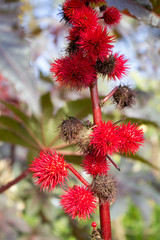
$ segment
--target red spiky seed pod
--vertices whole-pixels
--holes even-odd
[[[141,128],[136,124],[129,122],[130,123],[120,125],[118,129],[119,133],[119,134],[121,137],[121,139],[119,147],[119,152],[124,153],[127,155],[128,153],[130,156],[130,153],[135,154],[139,149],[139,147],[143,145],[144,141],[144,133],[142,128]]]
[[[84,170],[87,174],[93,175],[93,177],[94,177],[99,174],[100,175],[107,174],[109,169],[109,164],[107,160],[106,161],[106,157],[99,155],[95,155],[94,152],[92,152],[87,154],[86,154],[84,158],[82,166],[83,166]]]
[[[83,5],[84,7],[84,2],[80,0],[65,0],[65,1],[62,6],[64,18],[65,19],[68,21],[72,19],[72,17],[74,14],[76,9],[80,9]]]
[[[103,14],[103,17],[102,17],[107,25],[115,25],[119,24],[119,23],[121,19],[121,15],[119,11],[119,10],[114,7],[107,7],[107,8]]]
[[[135,104],[135,91],[130,88],[131,87],[126,86],[122,86],[120,85],[113,95],[113,103],[115,103],[116,104],[118,108],[122,109],[128,107],[132,107],[133,104]]]
[[[92,59],[93,61],[97,61],[95,60],[99,59],[102,61],[111,53],[113,46],[114,41],[114,37],[109,35],[107,28],[103,28],[101,25],[97,25],[97,27],[93,29],[87,28],[84,32],[82,31],[80,35],[79,41],[76,43],[78,43],[80,48],[84,53],[86,55]]]
[[[77,217],[81,220],[86,220],[87,217],[90,218],[90,215],[94,212],[97,207],[97,201],[90,189],[84,186],[74,186],[73,188],[69,188],[69,189],[65,191],[65,194],[61,196],[61,200],[60,203],[63,207],[65,211],[65,213],[69,214],[72,218],[73,219]]]
[[[110,203],[114,202],[117,194],[117,184],[113,176],[109,175],[97,175],[93,180],[92,185],[91,183],[91,188],[95,195],[96,196],[99,198],[100,202],[100,204],[107,202],[111,202]]]
[[[35,180],[35,184],[40,186],[40,190],[41,189],[49,191],[53,190],[58,184],[62,187],[62,184],[65,183],[65,179],[67,176],[68,175],[67,164],[64,160],[63,156],[62,156],[54,151],[53,151],[49,149],[47,150],[41,151],[39,157],[32,161],[32,165],[31,163],[29,169],[32,173],[33,171],[33,177]]]
[[[89,57],[84,57],[82,53],[83,52],[77,52],[73,54],[60,59],[58,59],[53,63],[51,65],[51,69],[50,69],[53,78],[55,77],[60,86],[68,86],[72,89],[81,90],[82,88],[86,88],[90,86],[95,79],[96,77],[95,67],[94,67],[93,63]]]
[[[106,154],[112,155],[114,153],[118,151],[119,147],[120,136],[117,131],[117,126],[112,123],[112,121],[104,122],[101,121],[99,124],[94,126],[92,134],[89,136],[91,137],[90,144],[91,145],[93,146],[93,149],[97,155],[97,156],[99,155],[106,156]]]
[[[84,6],[80,9],[76,9],[74,13],[70,22],[71,22],[74,27],[78,29],[78,31],[84,31],[89,28],[92,29],[96,27],[98,23],[98,17],[97,12],[92,9],[92,8]]]

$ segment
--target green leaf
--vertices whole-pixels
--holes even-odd
[[[0,141],[8,142],[9,143],[16,144],[30,148],[35,148],[37,147],[33,146],[31,142],[26,140],[24,137],[17,133],[7,129],[2,128],[4,129],[0,129]]]
[[[159,0],[149,0],[151,1],[153,5],[153,9],[155,13],[157,13],[160,17],[160,5]]]
[[[47,123],[43,122],[45,123],[42,122],[42,126],[41,127],[43,128],[42,131],[45,144],[45,146],[52,145],[51,143],[54,142],[57,142],[59,138],[58,135],[59,133],[57,129],[57,123],[54,118],[50,118]],[[55,138],[55,141],[54,140]]]
[[[65,104],[65,106],[58,111],[55,117],[57,120],[58,121],[62,121],[65,117],[65,115],[70,116],[76,117],[80,119],[84,118],[85,117],[89,114],[92,113],[92,109],[91,102],[90,98],[85,98],[87,99],[81,99],[74,101],[70,101]]]
[[[0,100],[1,104],[2,103],[9,109],[18,117],[23,121],[21,122],[28,123],[29,121],[29,115],[28,117],[25,113],[24,115],[24,112],[19,109],[19,108],[14,105],[9,103],[2,100]]]
[[[69,163],[73,163],[79,165],[82,163],[82,156],[66,155],[64,155],[65,161],[66,159]]]
[[[45,93],[47,94],[42,95],[40,102],[41,100],[41,107],[43,115],[45,120],[49,120],[53,115],[53,111],[54,109],[53,105],[51,101],[50,94],[50,92]]]
[[[121,115],[117,114],[117,116],[114,114],[107,114],[107,115],[102,113],[102,119],[107,120],[105,121],[112,120],[114,122],[118,121],[118,119],[120,120],[124,118],[127,118],[121,121],[123,122],[120,123],[129,123],[127,122],[131,121],[131,123],[137,123],[139,125],[143,124],[146,125],[151,125],[158,129],[160,129],[159,123],[158,125],[156,122],[155,122],[145,119],[140,118],[128,117],[125,115]]]
[[[14,105],[13,105],[2,100],[0,100],[1,104],[2,103],[16,115],[22,122],[25,128],[29,134],[34,140],[37,144],[38,145],[42,147],[42,140],[41,125],[40,121],[33,115],[31,116],[27,116],[24,112]]]
[[[21,123],[15,119],[7,116],[0,116],[0,125],[2,125],[8,128],[8,130],[15,132],[20,135],[25,136],[23,137],[32,143],[36,144],[34,140],[30,135],[25,128],[22,123]]]
[[[155,122],[149,120],[136,118],[128,117],[130,118],[127,118],[123,121],[126,122],[131,121],[133,123],[137,123],[138,125],[143,124],[147,125],[151,125],[159,129],[160,129],[160,126]],[[123,117],[125,117],[124,115]]]
[[[31,161],[35,159],[34,158],[39,156],[39,153],[40,151],[34,149],[30,149],[28,152],[27,156],[27,160],[28,164],[31,164]]]

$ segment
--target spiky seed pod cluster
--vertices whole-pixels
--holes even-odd
[[[53,77],[60,86],[67,86],[72,89],[79,90],[90,87],[94,82],[97,77],[97,74],[100,73],[104,76],[108,75],[108,80],[112,79],[114,80],[119,79],[126,74],[126,63],[127,61],[123,55],[113,54],[113,49],[115,40],[114,36],[110,36],[107,26],[101,24],[102,19],[104,20],[104,24],[109,25],[116,25],[120,22],[121,16],[118,10],[113,7],[109,8],[104,5],[99,8],[99,12],[93,8],[93,3],[97,4],[101,2],[104,4],[104,0],[65,0],[62,6],[62,19],[69,24],[69,36],[67,36],[68,44],[66,51],[67,55],[55,60],[55,62],[51,64],[51,72]]]
[[[92,185],[91,183],[91,188],[94,193],[94,195],[98,197],[100,201],[100,204],[107,202],[111,202],[110,203],[114,202],[117,194],[117,185],[115,180],[113,176],[109,175],[97,175],[93,180]]]
[[[132,107],[133,104],[135,104],[135,91],[130,88],[131,87],[126,86],[122,86],[120,85],[113,95],[113,104],[114,102],[117,106],[117,107],[121,109],[127,107]]]
[[[90,237],[91,240],[102,240],[101,236],[101,232],[100,229],[93,229]]]

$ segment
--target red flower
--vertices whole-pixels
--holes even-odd
[[[121,19],[121,15],[119,11],[114,7],[107,7],[107,8],[103,14],[103,17],[102,17],[104,20],[106,24],[111,25],[115,25],[119,24],[119,23]]]
[[[81,32],[79,42],[78,40],[78,45],[79,43],[80,47],[84,52],[87,55],[95,61],[98,57],[101,60],[108,56],[107,55],[111,53],[111,50],[113,46],[114,45],[111,45],[112,42],[113,44],[114,38],[108,35],[107,28],[103,28],[103,27],[99,25],[95,28],[91,28],[93,29],[87,28],[87,30],[83,32]]]
[[[83,161],[83,165],[82,165],[84,168],[85,172],[94,176],[95,177],[97,175],[107,175],[109,169],[109,165],[106,159],[106,157],[99,155],[97,156],[93,153],[91,153],[86,155]]]
[[[131,153],[135,154],[139,149],[140,146],[143,145],[144,139],[143,134],[143,129],[141,128],[136,124],[131,124],[130,122],[127,124],[123,124],[120,126],[119,127],[119,134],[121,138],[121,143],[119,147],[119,151],[122,153],[126,153],[126,155]]]
[[[74,14],[76,9],[80,9],[83,5],[84,7],[84,2],[80,0],[66,0],[63,4],[62,8],[63,10],[64,15],[64,19],[68,19],[68,20],[72,19],[72,17]]]
[[[66,193],[60,197],[62,198],[60,202],[60,203],[63,207],[65,211],[65,213],[69,214],[72,218],[73,219],[77,217],[77,215],[80,220],[84,219],[85,221],[87,217],[90,218],[90,214],[94,213],[94,209],[96,209],[97,208],[96,203],[96,199],[90,189],[86,187],[82,186],[74,186],[73,188],[69,188],[69,190],[64,192]]]
[[[80,89],[89,87],[93,80],[95,79],[96,75],[95,68],[93,65],[92,61],[87,57],[83,57],[83,54],[80,52],[74,54],[57,60],[52,64],[51,65],[51,73],[56,77],[56,81],[62,86],[69,86],[73,89],[77,89],[80,90]]]
[[[33,178],[35,179],[35,183],[36,185],[40,185],[40,189],[46,190],[49,191],[53,190],[56,186],[57,185],[62,183],[65,181],[65,177],[67,177],[67,164],[64,160],[63,156],[60,156],[62,155],[56,153],[56,152],[49,149],[50,150],[41,151],[39,157],[40,158],[35,158],[35,159],[30,166],[30,168],[29,168],[33,173]]]
[[[85,6],[80,9],[76,9],[74,13],[70,22],[77,28],[82,31],[83,29],[83,31],[88,28],[92,28],[96,27],[97,23],[98,23],[98,19],[97,12],[95,11],[91,8]]]
[[[102,122],[100,122],[99,125],[96,125],[93,130],[93,133],[90,135],[91,137],[90,145],[93,145],[93,147],[97,155],[107,156],[105,155],[107,154],[112,155],[113,153],[118,151],[119,147],[120,136],[119,135],[117,130],[117,126],[115,125],[110,121],[106,122],[108,123]]]
[[[108,78],[111,79],[116,80],[116,78],[120,79],[124,76],[126,75],[128,68],[128,66],[126,64],[128,60],[129,59],[125,59],[124,55],[118,55],[118,53],[116,53],[113,55],[111,55],[113,59],[114,58],[114,64],[113,68],[109,68],[113,70],[112,71],[108,71]],[[108,58],[108,61],[110,61],[110,58]],[[111,60],[112,61],[113,63],[113,60]]]

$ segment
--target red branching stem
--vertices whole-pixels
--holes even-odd
[[[12,186],[19,182],[20,181],[28,175],[29,175],[30,172],[29,169],[24,170],[17,178],[16,178],[5,185],[0,188],[0,193],[2,193],[7,190]]]
[[[108,154],[106,155],[110,162],[120,171],[122,171],[120,169],[117,165]]]
[[[105,240],[111,240],[111,230],[110,213],[110,206],[108,202],[104,204],[102,204],[99,206],[100,212],[100,222],[102,235],[102,239]],[[94,124],[98,124],[101,120],[102,122],[101,106],[100,108],[99,100],[97,84],[97,79],[94,84],[90,87],[91,98],[92,104],[93,114]]]
[[[115,87],[105,98],[100,101],[100,106],[102,107],[106,101],[107,101],[111,98],[118,88],[119,87]]]
[[[110,240],[112,239],[111,234],[111,228],[110,213],[110,205],[107,201],[107,203],[103,204],[100,205],[100,221],[101,229],[102,239],[105,240]]]
[[[90,184],[83,178],[71,164],[68,164],[67,166],[70,171],[82,182],[85,186],[89,186]]]
[[[102,120],[101,109],[99,105],[99,100],[98,91],[97,84],[97,80],[95,80],[95,82],[90,88],[91,98],[92,104],[93,114],[94,124],[97,124]]]

